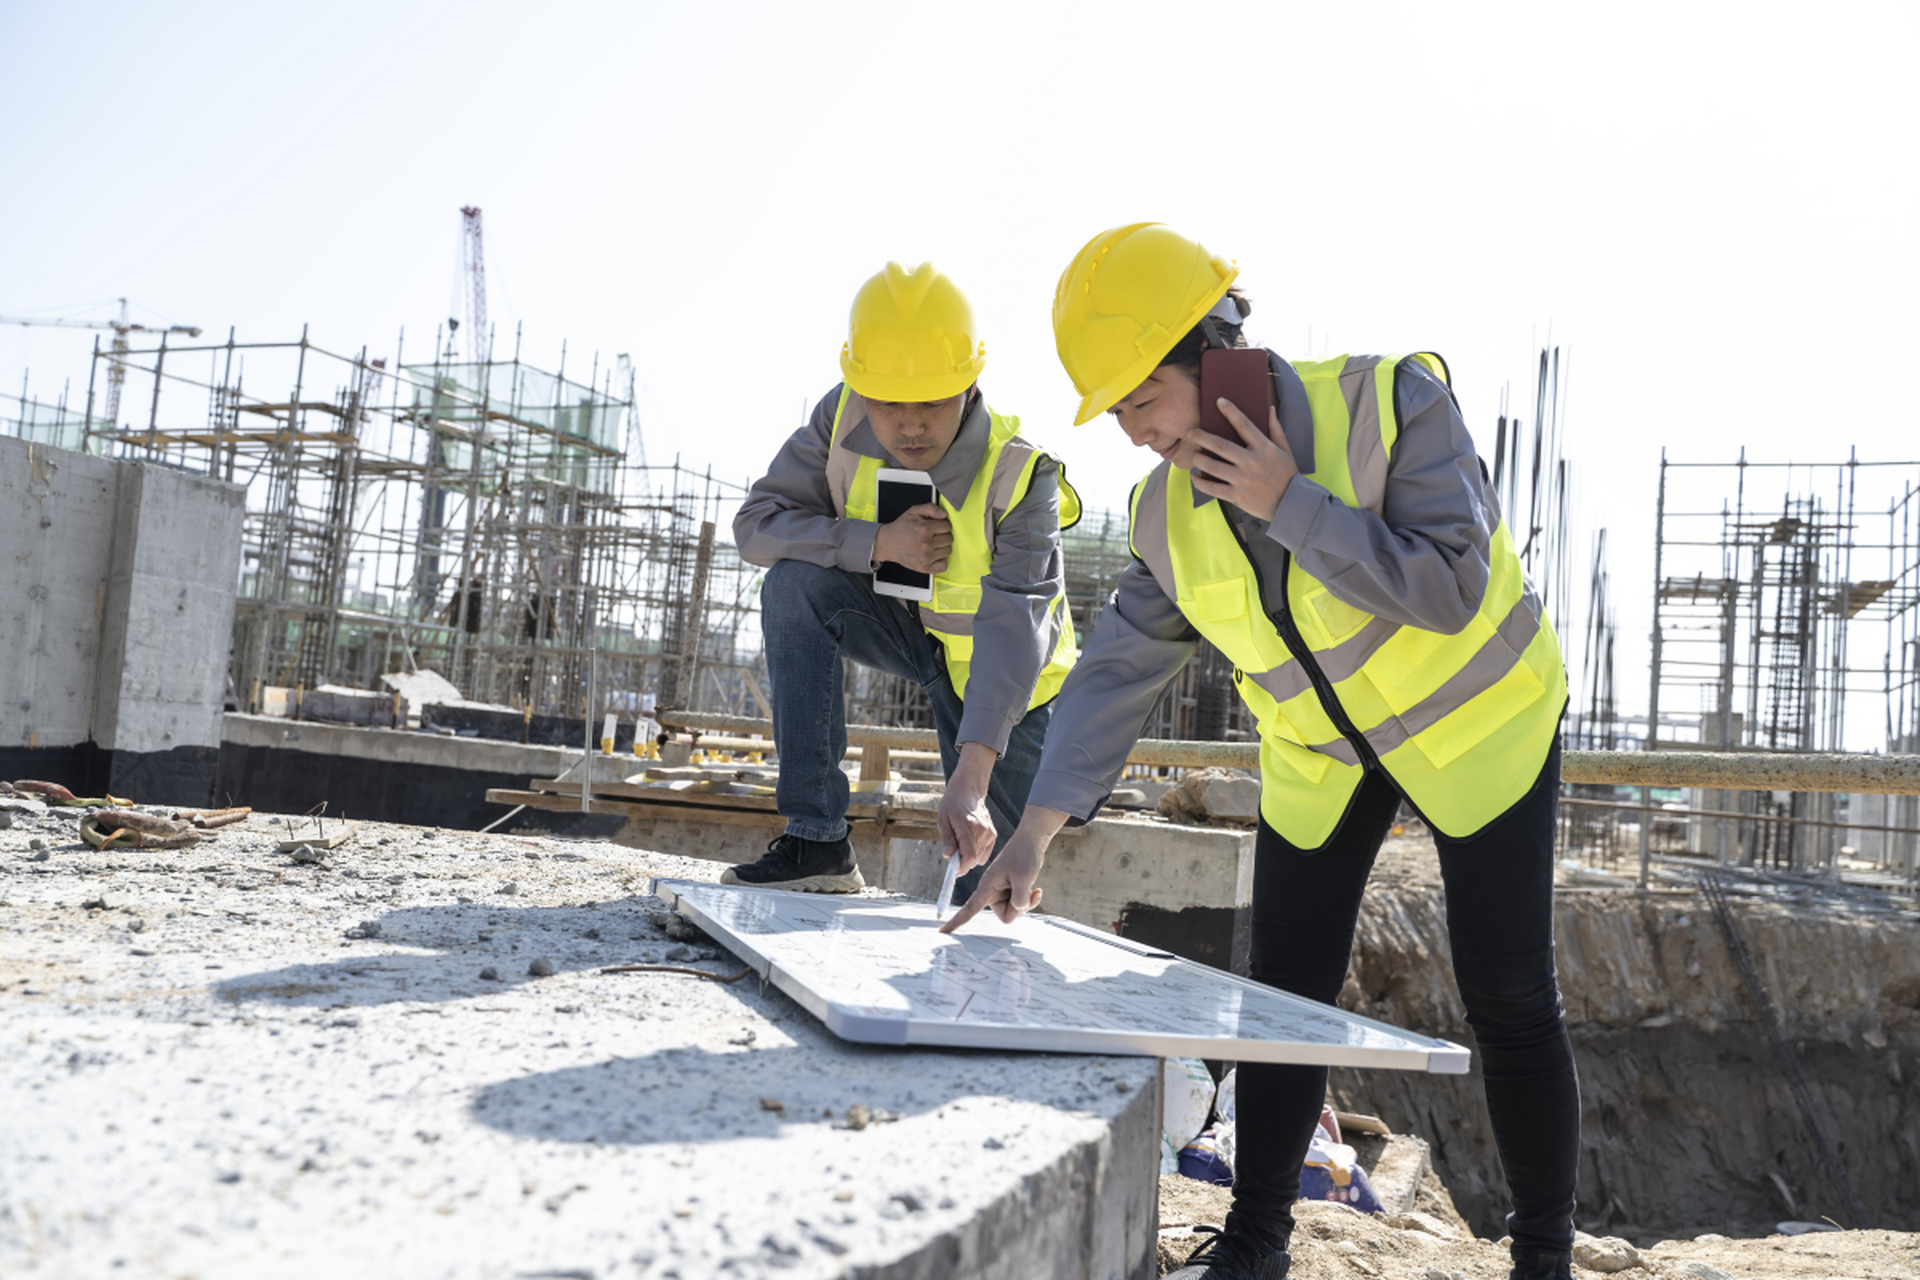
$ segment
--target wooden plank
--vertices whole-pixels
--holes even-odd
[[[337,826],[334,834],[322,838],[316,833],[314,837],[286,839],[278,842],[277,849],[281,852],[290,852],[305,846],[320,850],[330,850],[341,846],[353,837],[358,827],[358,823],[348,823],[343,826]]]
[[[597,787],[590,804],[590,812],[627,817],[641,822],[708,823],[779,828],[786,821],[775,811],[703,808],[687,805],[647,803],[602,798]],[[517,805],[553,812],[579,812],[578,799],[540,792],[490,788],[485,794],[488,804]],[[915,821],[902,822],[891,817],[884,830],[892,838],[927,840],[938,839],[937,826],[926,824],[921,814],[915,813]],[[860,815],[849,812],[848,823],[857,833],[877,821],[875,814]]]

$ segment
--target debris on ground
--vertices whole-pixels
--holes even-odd
[[[97,849],[124,847],[164,849],[183,848],[198,843],[203,835],[187,823],[125,809],[99,809],[87,813],[80,821],[79,834],[87,844]]]
[[[1224,824],[1249,825],[1257,821],[1260,813],[1260,781],[1257,775],[1238,770],[1212,767],[1189,772],[1159,798],[1156,807],[1158,813],[1175,822],[1190,825]]]
[[[291,852],[304,845],[316,850],[332,851],[352,840],[359,828],[359,823],[347,823],[337,826],[333,834],[326,834],[323,828],[317,828],[316,835],[294,836],[280,842],[278,847],[281,852]]]

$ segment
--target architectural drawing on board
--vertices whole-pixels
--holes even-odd
[[[1469,1050],[1292,995],[1058,917],[1035,915],[1007,926],[984,914],[954,935],[941,935],[929,903],[881,897],[827,897],[678,880],[655,880],[650,888],[846,1040],[884,1044],[1202,1057],[1228,1060],[1402,1069],[1459,1075],[1468,1070]]]

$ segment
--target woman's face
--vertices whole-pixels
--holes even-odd
[[[1198,385],[1194,378],[1178,366],[1164,365],[1109,410],[1133,445],[1147,447],[1177,467],[1190,469],[1196,457],[1203,452],[1202,443],[1207,437],[1200,425]]]

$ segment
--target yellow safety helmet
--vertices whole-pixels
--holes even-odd
[[[1088,241],[1061,275],[1054,298],[1053,317],[1057,354],[1081,398],[1075,426],[1105,411],[1145,380],[1178,341],[1218,304],[1239,272],[1236,265],[1160,223],[1136,223],[1108,230]]]
[[[962,392],[976,381],[985,363],[984,344],[977,341],[973,312],[963,292],[928,261],[911,271],[892,261],[860,287],[851,306],[848,340],[842,351],[841,366],[846,383],[858,395],[882,401],[926,402],[944,399]]]

